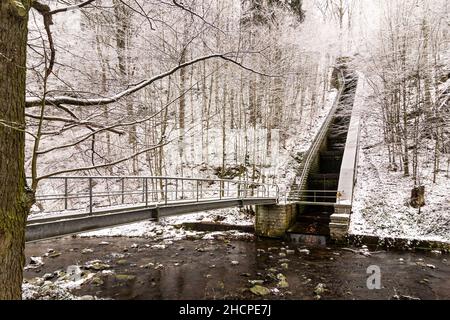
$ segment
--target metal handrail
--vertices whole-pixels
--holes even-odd
[[[98,197],[121,206],[126,204],[125,197],[133,197],[133,204],[143,203],[147,206],[151,204],[167,204],[179,201],[192,201],[197,202],[214,199],[226,199],[235,198],[239,199],[256,198],[264,198],[279,199],[279,186],[273,183],[265,183],[243,180],[200,178],[191,178],[164,176],[53,176],[42,180],[63,182],[56,188],[60,190],[52,194],[39,194],[39,188],[35,200],[40,203],[47,201],[64,201],[64,210],[75,209],[69,206],[69,200],[82,199],[89,199],[88,207],[89,213],[93,213],[94,207],[103,205],[94,202]],[[77,187],[84,188],[79,191],[69,191],[69,183],[75,179]],[[108,181],[101,191],[95,191],[99,180]],[[132,187],[125,185],[125,181],[134,181]],[[88,184],[84,186],[78,182],[82,180],[87,180]],[[107,184],[113,179],[113,185]],[[117,197],[122,198],[117,201]],[[111,187],[113,190],[108,191]]]
[[[316,200],[330,199],[335,200],[337,204],[340,202],[340,198],[341,192],[336,190],[307,190],[300,189],[296,190],[291,190],[287,199],[291,201],[295,200],[300,202],[304,201],[311,202],[322,202]],[[307,199],[313,198],[313,201],[304,200]]]
[[[306,182],[307,177],[309,173],[312,161],[318,150],[323,141],[323,136],[327,133],[329,126],[337,108],[345,86],[342,84],[335,99],[332,107],[327,117],[323,123],[310,148],[307,153],[307,157],[302,162],[302,172],[299,179],[299,183],[297,183],[297,178],[293,185],[297,185],[302,188]],[[340,79],[343,83],[344,76],[343,72],[344,71],[340,70]]]

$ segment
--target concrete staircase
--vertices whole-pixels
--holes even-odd
[[[335,206],[329,203],[337,203],[337,195],[342,162],[343,158],[352,111],[357,82],[357,76],[351,71],[344,69],[343,72],[344,80],[343,89],[338,104],[319,151],[314,162],[317,164],[314,169],[309,172],[304,190],[326,191],[328,196],[321,198],[309,193],[302,200],[306,202],[315,202],[310,204],[297,204],[297,217],[293,226],[288,230],[288,234],[293,241],[310,242],[312,238],[317,240],[312,242],[324,243],[330,238],[330,227],[331,217],[335,212]],[[324,201],[324,205],[319,204]]]

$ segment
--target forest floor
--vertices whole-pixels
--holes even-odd
[[[414,182],[411,177],[405,177],[403,172],[389,170],[389,159],[386,147],[383,143],[383,138],[380,125],[377,120],[377,114],[372,112],[365,112],[363,118],[361,142],[356,190],[354,195],[353,212],[350,228],[350,233],[357,235],[369,235],[384,238],[398,238],[416,240],[436,241],[450,243],[450,178],[445,170],[441,170],[437,175],[436,183],[433,183],[433,148],[424,145],[420,146],[420,154],[419,159],[421,164],[419,168],[420,184],[425,186],[425,199],[426,205],[419,210],[410,206],[409,202]],[[446,159],[444,154],[441,162],[446,165]]]

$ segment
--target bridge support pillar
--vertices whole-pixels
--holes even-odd
[[[329,225],[330,229],[330,236],[333,241],[337,242],[341,242],[345,240],[348,234],[351,213],[352,207],[351,205],[340,204],[336,204],[335,207],[334,214],[331,215],[331,220]]]
[[[296,214],[296,204],[286,204],[282,205],[256,205],[255,232],[257,236],[265,237],[270,238],[283,238],[286,236],[286,232],[292,225],[295,220]]]

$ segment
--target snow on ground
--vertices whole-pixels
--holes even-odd
[[[51,274],[47,274],[42,277],[36,277],[28,281],[24,281],[22,288],[22,298],[25,300],[94,300],[98,298],[91,296],[76,296],[71,293],[71,291],[82,286],[85,282],[90,281],[94,278],[95,273],[84,271],[78,266],[69,266],[66,271],[59,270]],[[26,267],[34,267],[30,265]]]
[[[281,188],[281,192],[285,192],[292,184],[297,174],[297,170],[300,164],[294,157],[304,153],[309,149],[315,137],[318,133],[332,107],[338,92],[336,89],[332,89],[327,95],[325,105],[318,111],[316,121],[309,122],[305,120],[297,127],[292,127],[285,148],[281,150],[276,164],[277,168],[275,171],[277,174],[275,181]]]
[[[363,118],[361,142],[356,190],[354,196],[353,213],[350,226],[350,233],[358,235],[372,235],[380,237],[391,237],[445,242],[450,243],[450,178],[446,176],[446,172],[440,172],[434,185],[432,181],[433,155],[433,150],[427,150],[427,146],[422,146],[421,155],[422,166],[419,171],[423,179],[422,183],[425,187],[425,196],[426,206],[422,208],[420,212],[416,209],[409,206],[410,193],[415,184],[411,177],[404,177],[402,172],[393,172],[388,170],[389,164],[387,148],[383,143],[382,133],[375,113],[366,112]]]
[[[217,222],[239,226],[253,225],[253,216],[242,211],[237,208],[230,209],[213,210],[206,212],[201,212],[177,216],[161,218],[159,222],[148,221],[131,224],[80,234],[81,237],[116,237],[120,236],[129,237],[144,237],[159,241],[163,244],[170,244],[174,241],[192,238],[197,239],[209,239],[216,236],[222,236],[233,239],[246,239],[253,236],[239,231],[209,232],[202,232],[186,230],[180,226],[184,222]]]

